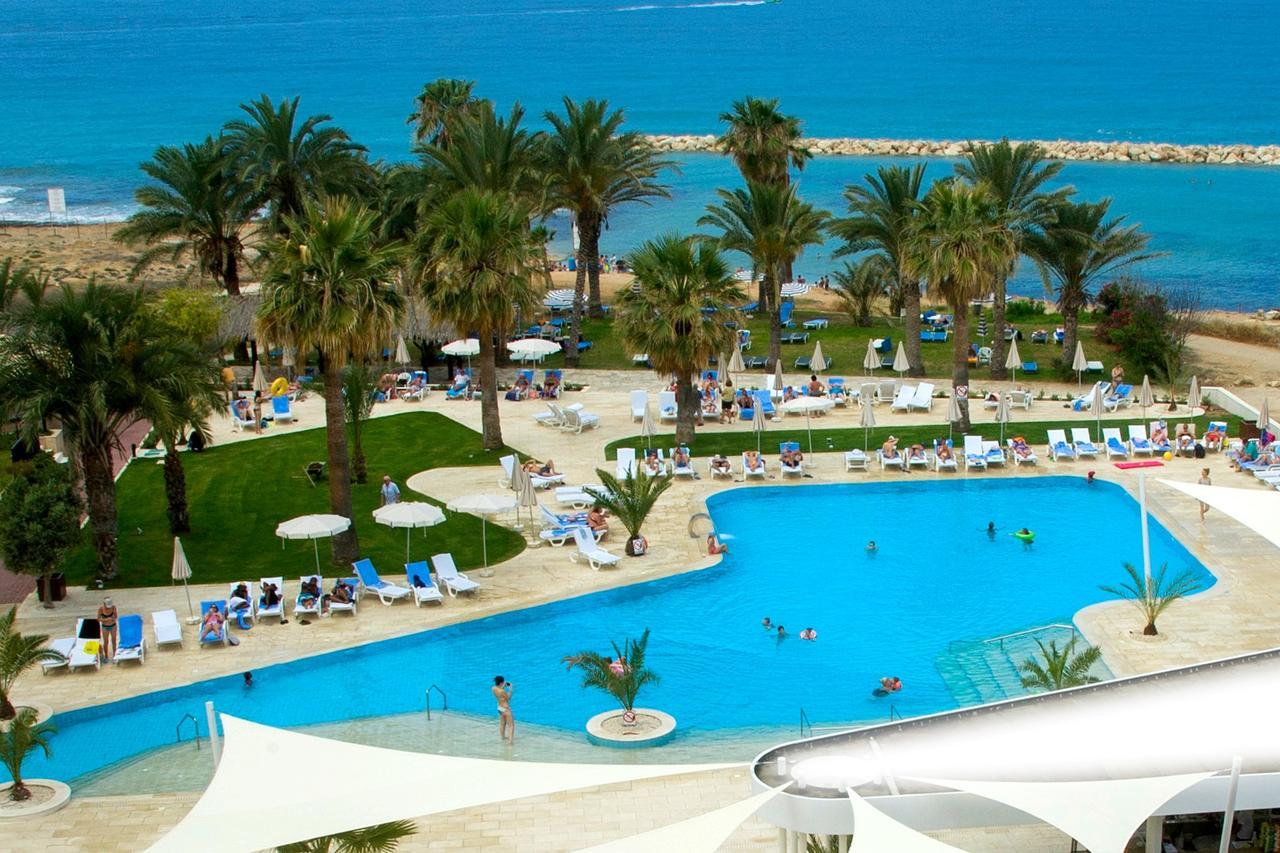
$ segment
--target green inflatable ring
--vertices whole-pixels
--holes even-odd
[[[1016,532],[1011,535],[1025,542],[1033,542],[1035,537],[1035,532],[1020,533],[1022,532]]]

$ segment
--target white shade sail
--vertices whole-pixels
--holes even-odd
[[[905,348],[904,342],[899,341],[893,365],[893,370],[901,374],[905,373],[910,369],[910,365]]]
[[[1205,503],[1253,530],[1276,546],[1280,548],[1280,492],[1269,489],[1211,486],[1160,479],[1161,484],[1169,486]]]
[[[444,345],[441,350],[444,354],[458,357],[478,355],[480,347],[478,338],[468,338],[450,342]]]
[[[825,371],[827,367],[827,362],[823,355],[821,342],[819,340],[815,346],[814,352],[810,360],[810,368],[815,374]]]
[[[275,536],[285,539],[295,540],[300,539],[316,539],[329,537],[345,531],[351,527],[351,520],[335,514],[314,514],[297,517],[278,524]]]
[[[928,783],[964,791],[1012,806],[1055,826],[1084,845],[1092,853],[1123,853],[1130,838],[1144,820],[1177,794],[1215,774],[1210,771],[1161,777],[1092,781],[1018,782],[924,779]]]
[[[561,351],[561,345],[553,341],[537,338],[525,338],[507,343],[507,348],[509,352],[528,355],[547,355]]]
[[[398,751],[321,738],[265,726],[223,714],[221,718],[224,736],[222,757],[212,781],[194,807],[178,825],[149,849],[158,853],[202,851],[255,851],[361,827],[568,790],[731,767],[735,765],[584,765],[486,760]]]
[[[958,853],[965,853],[962,849],[944,843],[918,832],[886,815],[850,790],[848,794],[854,815],[856,831],[850,853]]]
[[[681,853],[715,853],[740,824],[787,786],[761,793],[713,811],[646,832],[580,850],[578,853],[651,853],[662,850],[677,851]]]
[[[864,358],[863,367],[870,371],[873,371],[880,366],[880,361],[879,356],[875,348],[874,340],[869,340]]]
[[[433,505],[425,502],[399,502],[376,508],[372,514],[375,522],[394,528],[419,528],[437,525],[445,521],[444,511]]]

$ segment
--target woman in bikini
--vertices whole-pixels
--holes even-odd
[[[499,719],[499,729],[500,739],[506,740],[510,744],[514,743],[515,720],[510,705],[510,700],[514,685],[506,681],[504,677],[500,675],[494,677],[494,683],[491,692],[496,702]]]
[[[103,603],[98,609],[96,616],[101,628],[101,654],[109,661],[113,659],[116,650],[117,636],[118,611],[110,597],[104,599]]]

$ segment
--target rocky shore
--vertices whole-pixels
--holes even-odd
[[[1065,140],[1037,140],[1050,157],[1063,160],[1164,163],[1280,166],[1280,145],[1255,146],[1247,145],[1179,145],[1162,143],[1108,142],[1085,142]],[[807,138],[802,141],[815,156],[940,157],[960,157],[971,142],[983,142],[987,140],[957,141],[839,138]],[[652,135],[647,138],[661,150],[676,152],[715,152],[714,135]]]

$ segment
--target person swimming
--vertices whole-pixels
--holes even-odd
[[[875,540],[870,540],[867,545],[865,549],[867,553],[872,554],[877,552],[878,548]]]
[[[800,632],[799,637],[801,640],[816,641],[817,637],[817,631],[811,627],[807,627]]]
[[[765,630],[773,630],[773,625],[771,621],[770,617],[767,616],[762,619],[762,625]]]
[[[884,677],[880,679],[879,686],[872,691],[873,695],[879,697],[887,696],[900,691],[903,687],[901,679],[896,676]]]
[[[994,539],[997,533],[997,529],[993,521],[989,521],[986,531],[987,534],[990,539]]]

